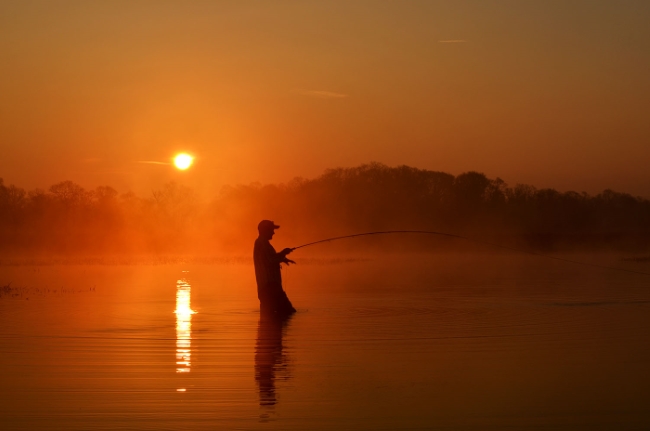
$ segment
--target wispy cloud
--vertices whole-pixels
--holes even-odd
[[[150,161],[138,161],[135,163],[150,164],[165,165],[169,165],[172,164],[168,162]]]
[[[338,93],[334,92],[319,90],[308,90],[298,89],[294,91],[297,93],[304,96],[320,98],[325,99],[338,99],[350,97],[346,94]]]
[[[459,39],[455,39],[453,40],[439,40],[438,43],[466,43],[467,41],[468,40]]]

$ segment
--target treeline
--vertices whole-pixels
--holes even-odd
[[[131,192],[120,194],[111,187],[103,186],[90,191],[68,180],[51,186],[47,191],[38,189],[27,192],[13,185],[6,186],[0,178],[0,251],[21,253],[34,251],[71,253],[80,252],[104,253],[143,252],[185,252],[192,251],[191,237],[196,236],[202,208],[191,189],[172,183],[164,185],[162,189],[154,191],[150,197],[142,198]]]
[[[650,200],[608,190],[594,196],[585,193],[563,192],[520,184],[510,188],[501,178],[490,179],[478,171],[454,175],[404,166],[393,167],[375,163],[351,168],[330,169],[315,179],[297,178],[286,184],[274,185],[255,184],[226,187],[210,202],[201,202],[190,189],[173,183],[167,184],[144,199],[131,193],[120,194],[109,186],[87,190],[69,181],[54,185],[47,190],[26,191],[0,182],[0,231],[3,251],[112,252],[216,253],[248,250],[256,234],[256,226],[260,219],[270,219],[283,226],[279,243],[296,245],[325,237],[368,231],[399,229],[432,230],[465,235],[547,250],[571,247],[610,247],[647,250],[650,237]]]
[[[220,220],[231,220],[233,224],[249,215],[271,214],[281,225],[283,220],[290,221],[292,231],[298,232],[301,238],[321,239],[309,234],[315,230],[325,237],[367,231],[399,229],[432,230],[458,234],[547,250],[571,247],[608,247],[646,249],[650,242],[650,200],[608,190],[594,196],[573,191],[563,192],[520,184],[510,187],[500,178],[490,179],[478,172],[467,172],[456,176],[446,173],[419,169],[406,166],[394,167],[373,163],[352,168],[331,169],[315,179],[296,179],[284,185],[249,185],[226,188],[215,203]]]

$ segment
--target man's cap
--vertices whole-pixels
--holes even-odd
[[[281,226],[275,225],[273,221],[267,220],[262,220],[258,225],[258,229],[259,231],[266,230],[273,230],[278,228]]]

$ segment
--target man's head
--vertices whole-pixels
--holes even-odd
[[[263,220],[258,224],[258,228],[259,236],[269,240],[273,237],[275,229],[277,229],[281,226],[275,225],[274,221],[267,220]]]

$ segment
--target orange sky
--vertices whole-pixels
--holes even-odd
[[[88,187],[107,185],[145,195],[170,179],[192,187],[207,196],[216,194],[223,184],[286,181],[296,176],[313,177],[330,167],[344,167],[375,161],[391,165],[403,164],[456,174],[473,169],[509,182],[595,193],[607,188],[650,197],[650,1],[557,0],[341,1],[104,1],[15,1],[0,2],[0,178],[29,189],[69,179]],[[168,166],[138,161],[168,162],[177,151],[189,151],[197,156],[195,166],[183,173]]]

